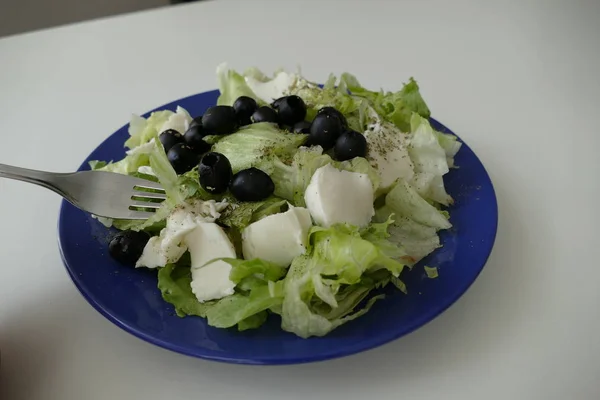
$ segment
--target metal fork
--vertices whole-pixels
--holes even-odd
[[[56,173],[33,170],[0,164],[0,177],[8,178],[32,183],[49,189],[57,193],[75,206],[97,216],[118,219],[148,219],[160,206],[160,202],[167,198],[165,192],[158,183],[148,180],[111,172],[99,171],[86,171],[70,173]]]

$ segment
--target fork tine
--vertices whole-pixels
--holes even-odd
[[[161,203],[151,202],[139,200],[132,200],[130,204],[130,210],[132,206],[133,207],[143,208],[156,210],[157,209],[161,207]]]
[[[134,189],[143,188],[141,189],[146,189],[159,190],[163,193],[165,192],[163,188],[160,184],[160,183],[147,180],[139,179],[136,184],[135,183]]]
[[[132,195],[132,197],[136,197],[152,199],[156,199],[163,200],[167,198],[167,195],[162,193],[157,193],[138,190],[133,190]]]

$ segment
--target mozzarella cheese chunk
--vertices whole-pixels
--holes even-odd
[[[190,252],[192,269],[200,269],[212,261],[219,258],[235,258],[236,256],[234,247],[225,233],[222,228],[215,223],[199,223],[196,228],[185,237],[185,243]]]
[[[197,227],[185,237],[185,242],[190,252],[191,260],[191,272],[192,276],[191,287],[199,302],[203,302],[224,297],[233,294],[235,284],[228,278],[232,268],[231,265],[221,260],[212,261],[221,258],[235,258],[236,255],[234,247],[225,233],[216,223],[199,223]]]
[[[202,217],[195,214],[186,209],[178,209],[167,218],[166,227],[160,232],[159,236],[152,237],[145,246],[142,254],[136,263],[136,267],[142,267],[153,268],[165,266],[166,264],[176,262],[185,253],[186,249],[182,242],[185,236],[194,230]]]
[[[298,78],[298,75],[292,73],[288,73],[281,71],[273,79],[266,82],[262,82],[252,77],[246,77],[245,80],[247,84],[254,93],[258,97],[265,102],[270,104],[275,100],[281,97],[283,97],[296,82]]]
[[[399,178],[409,181],[413,178],[414,172],[414,167],[408,152],[408,137],[391,124],[384,122],[378,122],[370,124],[364,134],[367,142],[368,153],[366,158],[374,168],[378,171],[381,180],[380,184],[383,189],[389,187]]]
[[[221,261],[210,262],[220,258],[236,258],[234,247],[225,233],[214,221],[220,216],[220,212],[227,206],[227,202],[217,202],[210,200],[187,204],[175,210],[167,219],[166,227],[161,231],[159,236],[152,237],[144,248],[142,256],[136,263],[136,267],[142,267],[154,268],[178,261],[185,251],[189,250],[192,264],[191,268],[192,276],[191,289],[200,302],[221,298],[233,294],[235,284],[228,279],[231,267],[228,263]]]
[[[242,231],[242,239],[243,254],[245,259],[252,259],[259,258],[284,267],[289,266],[294,258],[306,252],[308,232],[312,224],[310,213],[306,208],[291,206],[287,212],[271,215],[251,224]]]
[[[348,223],[359,227],[363,227],[369,224],[375,212],[373,206],[374,196],[372,184],[367,175],[354,172],[339,170],[328,164],[315,171],[305,192],[305,201],[310,213],[317,224],[327,227],[337,223]]]
[[[229,278],[231,270],[231,265],[223,261],[217,261],[207,265],[202,268],[191,270],[192,279],[191,284],[192,291],[200,303],[212,300],[220,299],[233,294],[235,285]]]

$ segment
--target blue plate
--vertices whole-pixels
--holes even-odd
[[[468,146],[463,145],[456,158],[456,163],[460,168],[451,171],[445,178],[446,188],[456,201],[450,210],[453,229],[441,233],[443,246],[403,277],[408,287],[408,296],[391,289],[386,299],[377,303],[366,315],[339,328],[323,338],[302,339],[281,330],[278,316],[271,316],[265,325],[258,330],[239,332],[234,329],[218,329],[208,326],[204,319],[197,317],[178,318],[171,305],[163,301],[157,286],[156,271],[122,267],[109,257],[107,248],[110,232],[95,219],[66,202],[62,204],[58,225],[60,250],[67,270],[77,287],[90,304],[112,322],[134,335],[153,344],[187,355],[225,362],[249,364],[286,364],[310,362],[345,356],[373,348],[398,338],[418,328],[434,318],[456,301],[474,281],[482,269],[492,249],[497,229],[497,203],[491,181],[482,164]],[[123,144],[129,134],[125,125],[97,147],[81,165],[80,170],[89,169],[88,160],[117,160],[125,156]],[[218,91],[211,91],[182,99],[159,108],[174,110],[178,104],[194,115],[200,115],[210,106],[216,103]],[[438,266],[439,277],[431,280],[424,273],[423,265]],[[438,122],[432,120],[433,127],[446,132],[451,132]]]

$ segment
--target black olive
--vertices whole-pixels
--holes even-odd
[[[181,134],[175,130],[169,129],[162,132],[159,136],[159,140],[162,144],[164,148],[165,152],[167,152],[176,144],[183,142],[183,138]]]
[[[262,106],[257,109],[252,115],[252,120],[254,123],[265,122],[269,122],[278,123],[278,116],[276,111],[271,108],[267,106]]]
[[[278,109],[280,104],[280,102],[282,102],[285,97],[280,97],[272,102],[270,106],[274,109]]]
[[[307,121],[299,121],[301,122],[297,122],[292,128],[293,133],[299,133],[306,134],[310,133],[310,131],[311,123]]]
[[[234,102],[233,106],[239,122],[241,126],[252,124],[251,117],[257,108],[257,102],[253,98],[246,96],[241,96]]]
[[[298,122],[303,121],[306,116],[307,110],[306,104],[304,102],[299,96],[293,95],[288,96],[276,100],[273,104],[273,108],[277,110],[280,123],[286,125],[293,125]]]
[[[220,153],[215,152],[211,152],[204,155],[199,165],[199,181],[201,186],[210,193],[216,194],[226,192],[232,178],[232,167],[227,157]]]
[[[337,117],[324,113],[317,115],[313,121],[310,130],[310,135],[308,141],[309,145],[320,145],[325,150],[331,149],[335,144],[343,129],[341,121]]]
[[[237,130],[239,125],[235,111],[231,106],[220,105],[211,107],[205,112],[202,118],[202,123],[205,133],[210,134],[223,135],[232,133]]]
[[[111,240],[109,244],[109,253],[111,257],[120,263],[125,265],[134,266],[142,254],[144,248],[150,237],[146,232],[138,232],[130,230],[126,230],[117,233]]]
[[[274,191],[274,183],[268,174],[256,168],[250,168],[241,171],[234,175],[231,181],[230,190],[233,196],[240,201],[260,201],[269,197]]]
[[[203,139],[206,135],[203,129],[202,125],[194,125],[188,129],[185,133],[183,137],[186,144],[190,147],[198,154],[202,154],[210,150],[211,146],[210,144],[206,143]]]
[[[188,145],[183,143],[180,143],[175,145],[168,151],[167,156],[168,159],[177,174],[182,174],[192,169],[198,162],[198,157],[196,153]]]
[[[194,118],[190,123],[188,129],[193,127],[196,126],[202,126],[202,116],[201,116]]]
[[[365,137],[361,133],[351,130],[349,130],[340,135],[335,144],[334,150],[335,158],[340,161],[349,160],[356,157],[365,157],[367,152],[367,142]]]
[[[333,116],[339,119],[344,129],[348,129],[348,126],[347,121],[344,115],[339,111],[333,107],[324,107],[320,109],[319,108],[318,114],[324,114],[328,115]]]

